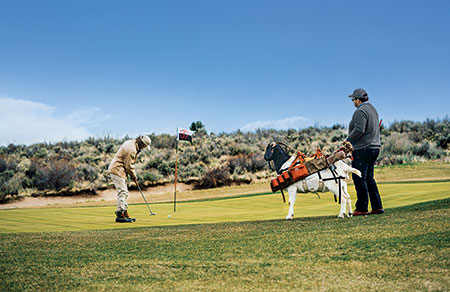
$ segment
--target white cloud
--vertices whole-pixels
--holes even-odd
[[[45,104],[26,100],[4,97],[0,97],[0,145],[6,145],[10,143],[27,145],[35,143],[46,142],[56,142],[66,140],[82,140],[94,135],[87,129],[87,126],[99,126],[101,123],[110,118],[110,116],[101,114],[100,109],[93,107],[86,107],[75,111],[67,115],[58,114],[58,108]]]
[[[96,107],[83,107],[83,108],[76,110],[67,116],[67,120],[74,124],[82,125],[86,125],[92,127],[100,127],[103,123],[112,119],[112,115],[108,114],[101,114],[100,109]]]
[[[258,121],[248,124],[240,128],[241,131],[250,131],[248,132],[254,131],[258,129],[274,129],[278,130],[297,129],[308,127],[313,125],[313,121],[307,118],[299,116],[290,117],[285,119],[280,120]]]

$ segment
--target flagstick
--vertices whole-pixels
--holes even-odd
[[[177,164],[178,148],[178,129],[177,127],[177,131],[176,148],[176,155],[175,172],[174,189],[174,212],[176,212],[176,191],[177,175]]]

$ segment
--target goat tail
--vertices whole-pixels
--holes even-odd
[[[360,171],[359,170],[352,167],[343,162],[341,164],[339,160],[339,164],[343,169],[346,174],[347,178],[349,173],[352,173],[360,177],[362,176]]]
[[[349,171],[346,173],[352,173],[360,177],[362,176],[360,171],[359,170],[352,167],[349,167]]]

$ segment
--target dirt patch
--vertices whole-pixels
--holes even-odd
[[[104,190],[96,191],[97,195],[83,195],[61,196],[49,196],[27,197],[20,200],[0,205],[0,209],[25,208],[33,208],[52,207],[59,206],[57,207],[69,206],[114,205],[116,204],[116,199],[117,191],[113,188]],[[149,187],[143,190],[144,195],[149,202],[168,202],[173,200],[174,188],[174,184],[166,184],[153,187]],[[128,203],[142,203],[143,200],[138,190],[130,190],[129,193]],[[193,185],[180,183],[177,183],[177,192],[184,192],[193,190]]]

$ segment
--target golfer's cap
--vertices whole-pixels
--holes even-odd
[[[141,135],[140,138],[143,143],[144,145],[145,143],[146,148],[150,149],[151,140],[148,136],[144,135]]]
[[[361,88],[358,88],[354,90],[352,94],[347,97],[354,98],[360,98],[367,97],[368,95],[368,94],[365,90]]]

